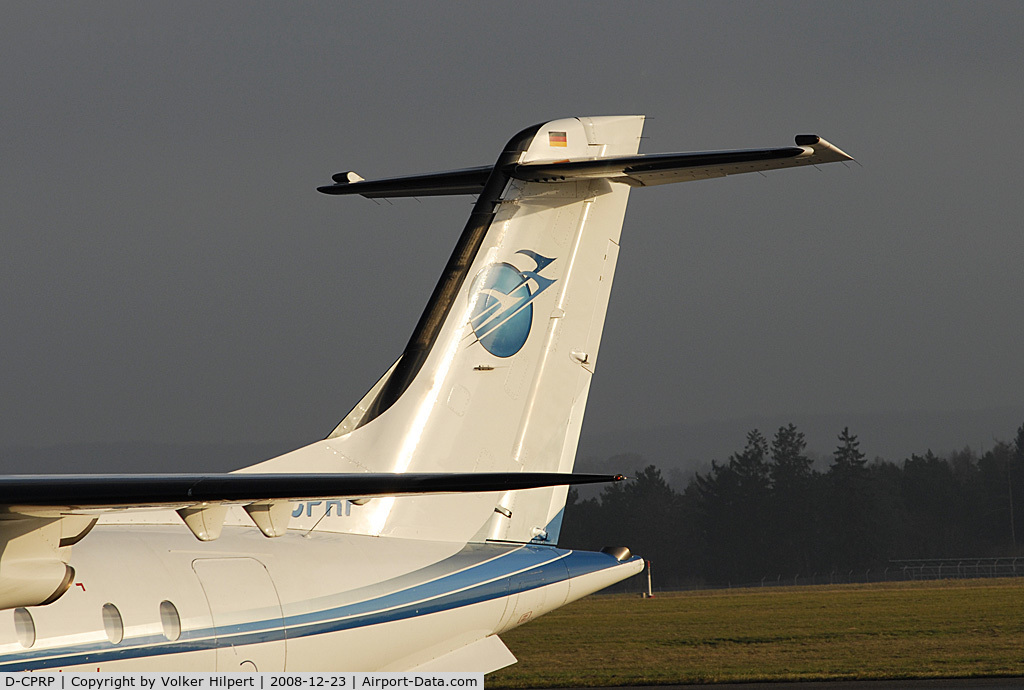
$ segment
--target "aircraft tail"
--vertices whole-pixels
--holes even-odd
[[[334,177],[341,182],[320,191],[355,188],[376,196],[441,193],[480,193],[472,214],[416,328],[399,360],[325,440],[255,467],[247,471],[430,472],[571,472],[598,350],[617,256],[619,236],[630,187],[603,179],[527,181],[511,176],[516,166],[553,163],[569,159],[636,155],[643,123],[641,116],[564,119],[529,128],[511,138],[494,167],[368,182],[351,172]],[[556,487],[495,494],[430,496],[375,500],[351,509],[344,531],[382,535],[462,541],[477,539],[555,544],[567,489]]]
[[[395,364],[324,441],[245,470],[249,472],[571,472],[599,347],[619,246],[619,237],[630,189],[744,173],[850,160],[850,156],[816,135],[797,135],[794,146],[764,149],[637,155],[643,116],[561,119],[525,129],[510,140],[493,166],[367,181],[353,172],[340,173],[320,192],[381,197],[478,194],[472,214],[410,340]],[[345,520],[320,523],[310,511],[291,522],[294,527],[460,542],[483,540],[553,544],[557,540],[567,489],[561,486],[490,494],[378,498],[351,509]]]

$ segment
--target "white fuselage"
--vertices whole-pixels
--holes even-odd
[[[566,551],[549,546],[429,542],[293,529],[280,538],[266,539],[253,527],[227,526],[217,541],[201,543],[179,524],[114,524],[100,525],[75,549],[70,563],[77,573],[69,591],[51,605],[0,612],[0,671],[29,670],[214,670],[221,671],[410,670],[618,581],[643,565],[639,558],[621,563],[608,554]]]

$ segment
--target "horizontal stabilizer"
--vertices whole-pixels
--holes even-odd
[[[333,176],[336,184],[318,187],[318,191],[332,195],[345,195],[358,194],[366,198],[386,198],[470,194],[480,194],[494,166],[479,167],[434,173],[373,180],[365,180],[351,172],[337,174]]]
[[[848,154],[816,135],[797,135],[794,146],[774,148],[681,153],[647,154],[557,160],[544,160],[507,165],[501,172],[516,180],[539,183],[553,183],[604,179],[637,187],[698,180],[737,174],[853,160]],[[366,180],[351,172],[334,174],[335,184],[318,187],[319,192],[335,195],[358,194],[367,198],[386,198],[470,194],[480,194],[493,168],[488,166],[375,180]]]
[[[706,152],[654,154],[551,162],[540,162],[517,165],[511,174],[515,178],[532,182],[558,182],[575,180],[606,179],[635,186],[650,186],[669,183],[691,181],[736,174],[852,160],[852,157],[816,135],[798,135],[794,147]]]
[[[10,513],[33,507],[65,507],[71,509],[111,509],[137,507],[180,506],[215,503],[240,504],[269,500],[305,500],[321,498],[362,498],[424,494],[493,492],[568,485],[620,481],[623,476],[541,472],[433,473],[299,474],[144,474],[120,475],[31,475],[0,477],[0,502]]]

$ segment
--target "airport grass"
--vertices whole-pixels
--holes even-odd
[[[487,676],[486,686],[496,688],[646,685],[766,681],[943,678],[1024,675],[1024,579],[986,579],[796,587],[713,590],[665,594],[644,600],[635,595],[593,596],[574,603],[501,636],[520,662]]]

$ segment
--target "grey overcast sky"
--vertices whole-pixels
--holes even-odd
[[[631,197],[602,351],[583,434],[758,415],[1020,408],[1024,422],[1024,190],[1022,186],[1024,3],[761,3],[204,3],[6,3],[0,25],[0,444],[13,445],[95,441],[231,442],[321,438],[399,354],[467,218],[471,197],[376,204],[360,198],[331,198],[314,191],[335,171],[353,169],[368,177],[490,164],[510,135],[530,124],[564,116],[639,113],[649,116],[642,153],[789,145],[795,133],[818,133],[856,157],[864,167],[840,165],[638,190]]]

